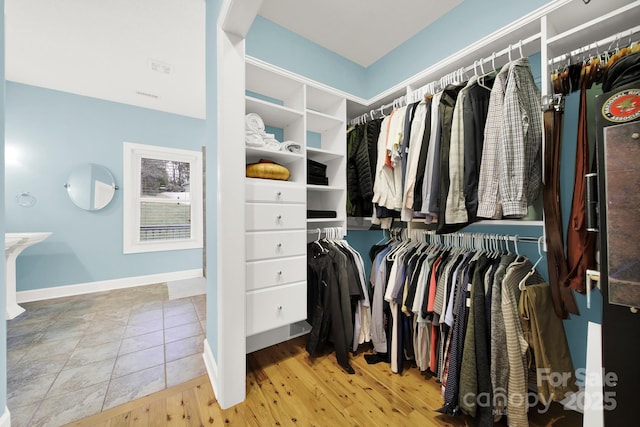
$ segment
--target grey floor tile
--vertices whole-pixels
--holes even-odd
[[[165,301],[163,305],[164,306],[165,314],[169,311],[175,311],[175,313],[169,315],[180,314],[181,310],[186,310],[193,309],[193,304],[187,297],[182,299],[176,299]]]
[[[38,323],[26,324],[21,324],[14,326],[8,325],[7,330],[7,337],[9,338],[16,337],[28,334],[43,332],[51,325],[47,322],[36,322]]]
[[[15,346],[7,350],[7,368],[8,370],[12,369],[15,365],[19,363],[21,359],[25,356],[31,347],[27,344],[28,345]]]
[[[123,339],[120,347],[119,354],[122,355],[135,352],[149,348],[158,346],[164,343],[164,335],[162,329],[151,333]]]
[[[16,407],[21,407],[27,405],[33,405],[38,403],[43,399],[59,373],[57,372],[51,374],[34,377],[27,377],[18,381],[10,381],[7,385],[8,392],[7,397],[7,404],[9,408]]]
[[[167,387],[171,387],[177,385],[205,374],[206,371],[202,354],[195,354],[178,360],[167,362],[166,367],[167,383]]]
[[[157,309],[141,312],[139,312],[135,309],[131,312],[128,323],[129,325],[133,325],[147,322],[152,321],[162,321],[163,316],[163,312],[162,308],[155,308]]]
[[[159,310],[163,310],[164,305],[162,299],[149,300],[140,302],[135,302],[131,305],[131,309],[132,313],[143,313],[149,311]]]
[[[114,366],[115,358],[105,360],[74,368],[67,369],[60,372],[48,393],[46,398],[76,392],[82,388],[92,385],[107,381],[111,378],[112,371]]]
[[[202,354],[204,350],[204,335],[200,335],[192,337],[172,342],[165,344],[165,360],[168,362],[186,357],[195,354]]]
[[[20,335],[7,338],[7,350],[15,347],[20,347],[26,345],[30,345],[39,339],[44,335],[45,331],[41,331],[37,332],[27,333]]]
[[[27,381],[31,378],[52,374],[56,374],[62,370],[68,359],[69,355],[53,355],[47,358],[45,354],[39,359],[25,361],[24,358],[17,364],[7,371],[8,390],[11,390],[11,384],[18,384]]]
[[[132,325],[127,325],[126,330],[125,328],[124,338],[127,338],[146,334],[163,329],[163,320],[151,320],[143,323]]]
[[[107,381],[96,384],[87,387],[79,388],[69,393],[45,398],[35,414],[30,425],[34,427],[57,427],[100,412],[102,406],[104,401],[109,383]]]
[[[147,369],[155,366],[164,364],[164,346],[161,345],[136,352],[122,355],[117,358],[113,372],[113,378],[116,378]]]
[[[164,389],[166,385],[165,376],[165,369],[164,365],[160,365],[151,368],[111,380],[102,411],[147,395]]]
[[[11,417],[11,427],[28,427],[33,416],[35,412],[38,408],[41,402],[36,403],[18,407],[7,405],[10,411]]]
[[[198,321],[199,319],[197,315],[194,310],[191,310],[181,314],[169,316],[165,316],[164,321],[164,328],[170,328]]]
[[[167,288],[165,283],[154,285],[22,304],[28,310],[17,318],[7,322],[8,347],[7,400],[12,412],[12,426],[57,426],[163,389],[170,383],[174,385],[206,373],[202,358],[206,311],[206,295],[201,295],[169,301]]]
[[[47,342],[63,340],[78,338],[79,339],[83,337],[85,333],[86,327],[53,328],[53,327],[46,331],[43,335],[36,340],[37,343],[47,343]]]
[[[80,337],[75,337],[59,340],[53,340],[45,342],[36,342],[32,343],[31,348],[21,361],[39,360],[53,356],[64,355],[70,355],[80,341]]]
[[[123,337],[126,326],[121,324],[110,328],[94,328],[92,327],[86,331],[84,335],[78,344],[79,347],[85,347],[92,346],[114,341],[120,341]]]
[[[165,343],[176,341],[186,338],[199,335],[203,333],[200,322],[191,323],[171,328],[165,329]]]
[[[121,344],[120,341],[113,341],[93,346],[82,347],[78,346],[70,356],[64,368],[65,370],[68,369],[88,365],[97,362],[110,359],[116,359]]]

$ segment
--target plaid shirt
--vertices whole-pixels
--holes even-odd
[[[541,150],[543,129],[540,93],[534,81],[530,68],[528,58],[522,58],[510,63],[504,102],[502,126],[502,142],[498,147],[498,153],[500,177],[499,187],[502,203],[503,215],[507,217],[523,217],[527,215],[527,208],[537,197],[541,188]]]
[[[478,194],[479,200],[478,217],[498,219],[503,216],[516,218],[527,216],[527,206],[536,199],[541,188],[541,159],[540,154],[543,128],[540,95],[531,73],[528,58],[520,58],[506,65],[497,76],[491,94],[488,112],[480,173]]]
[[[502,207],[499,198],[499,181],[498,148],[501,140],[503,109],[506,83],[509,66],[504,66],[496,77],[491,92],[487,116],[484,133],[484,140],[481,160],[480,173],[478,181],[478,209],[477,216],[482,218],[499,219],[502,217]]]

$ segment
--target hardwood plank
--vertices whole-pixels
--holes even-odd
[[[221,411],[213,392],[211,385],[208,381],[204,384],[200,384],[194,388],[195,394],[197,400],[200,413],[200,418],[205,422],[202,424],[209,425],[220,424],[222,421]]]
[[[150,404],[142,405],[135,409],[130,412],[130,420],[129,427],[148,427],[149,423],[149,410]]]
[[[185,390],[182,394],[183,401],[183,405],[185,416],[185,421],[186,425],[193,426],[199,426],[204,425],[199,407],[198,399],[196,393],[194,389]]]
[[[110,427],[128,427],[130,424],[130,412],[126,412],[118,415],[112,418],[110,423]]]
[[[171,427],[187,427],[188,425],[186,422],[186,415],[184,410],[183,395],[182,391],[169,396],[166,400],[166,426]]]
[[[149,409],[149,427],[161,427],[166,425],[167,407],[165,398],[159,398],[150,403],[148,407]]]
[[[261,427],[266,425],[299,426],[429,426],[467,427],[475,425],[473,419],[464,415],[453,417],[436,412],[443,402],[440,392],[440,385],[435,379],[425,377],[413,366],[398,374],[393,374],[388,363],[368,364],[364,358],[365,350],[351,356],[351,363],[356,373],[350,376],[338,365],[333,352],[310,359],[305,349],[305,336],[247,355],[246,401],[224,411],[220,408],[207,375],[180,385],[106,411],[71,424],[80,427],[151,426],[242,426]],[[529,419],[531,427],[582,426],[582,415],[554,404],[547,413],[537,413],[536,408],[530,409]],[[503,418],[496,426],[508,426]]]

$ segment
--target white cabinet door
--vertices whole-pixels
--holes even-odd
[[[248,336],[306,319],[306,282],[280,286],[273,288],[264,289],[247,292],[246,305],[246,335]]]
[[[267,180],[251,179],[247,179],[246,186],[246,201],[251,202],[295,203],[306,203],[306,188],[302,185],[292,185],[291,183],[277,182]]]
[[[246,203],[246,231],[253,231],[282,230],[295,229],[306,229],[306,209],[304,205],[250,203]]]
[[[305,281],[307,272],[306,268],[307,266],[306,257],[291,257],[289,258],[277,258],[277,259],[248,262],[246,268],[247,291],[276,286],[289,283]]]
[[[300,231],[254,232],[246,232],[246,260],[249,261],[264,259],[302,255],[306,254],[306,230],[298,230]]]

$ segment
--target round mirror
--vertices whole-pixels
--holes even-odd
[[[104,208],[112,200],[114,193],[117,188],[113,176],[109,170],[103,166],[91,163],[74,168],[65,185],[69,196],[74,204],[84,210],[93,211]]]

